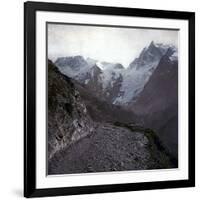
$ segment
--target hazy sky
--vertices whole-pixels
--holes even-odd
[[[118,62],[124,65],[126,68],[139,54],[144,47],[149,45],[152,40],[156,43],[162,43],[178,45],[178,31],[170,30],[145,29],[133,28],[126,28],[100,27],[90,26],[70,25],[52,24],[48,24],[48,57],[53,60],[61,56],[70,56],[81,55],[86,58],[88,57],[102,61],[113,62]]]

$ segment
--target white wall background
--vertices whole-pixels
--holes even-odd
[[[22,194],[23,188],[23,4],[24,0],[1,0],[0,9],[0,162],[0,199],[8,199],[10,200],[23,198]],[[200,193],[200,138],[200,123],[198,122],[200,118],[200,103],[196,103],[196,108],[196,179],[196,188],[171,189],[161,190],[146,191],[115,193],[102,194],[84,195],[65,197],[51,197],[51,199],[65,199],[72,200],[76,199],[81,200],[90,200],[94,199],[98,200],[125,199],[160,199],[164,200],[175,199],[179,199],[183,200],[190,199],[199,199]],[[181,0],[169,0],[165,1],[157,0],[105,0],[65,0],[64,2],[72,3],[114,6],[156,9],[191,11],[196,11],[196,102],[200,102],[200,91],[198,86],[200,85],[200,68],[198,67],[200,64],[200,57],[198,56],[200,49],[200,4],[199,0],[179,1]]]

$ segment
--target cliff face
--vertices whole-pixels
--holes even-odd
[[[58,69],[54,65],[50,60],[48,63],[48,159],[52,158],[53,155],[58,151],[68,146],[72,143],[89,134],[93,131],[93,125],[91,120],[87,113],[87,109],[78,92],[75,88],[70,78],[60,73]]]

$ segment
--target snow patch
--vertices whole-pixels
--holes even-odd
[[[88,84],[89,80],[90,79],[86,79],[84,83],[87,84]]]
[[[118,96],[114,101],[113,104],[126,104],[138,96],[139,94],[143,89],[145,85],[148,81],[153,72],[158,64],[158,62],[153,62],[155,63],[149,63],[151,64],[147,65],[139,70],[135,69],[137,68],[127,69],[123,74],[123,80],[122,85],[120,89],[122,95]]]
[[[168,58],[172,61],[177,61],[178,59],[178,52],[177,51],[173,51],[175,52]]]

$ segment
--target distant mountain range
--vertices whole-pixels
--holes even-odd
[[[113,104],[120,105],[127,105],[131,103],[136,101],[141,92],[151,76],[158,65],[162,57],[166,55],[167,51],[170,50],[174,53],[170,57],[171,60],[177,60],[177,49],[174,45],[159,44],[152,41],[149,45],[143,49],[139,55],[139,57],[134,59],[126,69],[119,63],[110,63],[102,61],[95,60],[90,58],[85,59],[81,56],[67,57],[59,57],[55,62],[55,64],[59,69],[62,73],[74,79],[80,83],[84,85],[99,98]]]
[[[95,60],[91,58],[84,59],[82,56],[66,57],[61,57],[56,60],[55,63],[61,73],[69,77],[76,82],[75,84],[83,98],[90,114],[95,120],[107,120],[114,119],[118,121],[132,121],[132,119],[140,118],[144,126],[152,128],[156,131],[160,139],[173,157],[175,158],[175,162],[177,162],[178,154],[178,53],[177,46],[159,43],[160,44],[152,42],[146,47],[144,47],[139,56],[132,61],[126,69],[125,67],[119,63],[111,63]],[[115,117],[121,113],[121,116]]]

